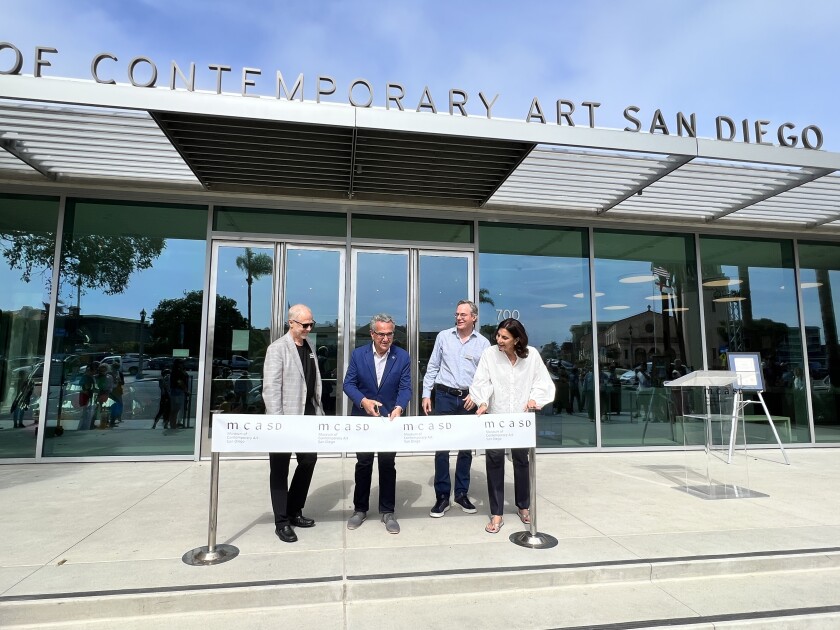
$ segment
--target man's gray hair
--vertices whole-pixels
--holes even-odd
[[[373,330],[376,323],[390,323],[396,326],[395,321],[392,316],[385,313],[378,313],[373,316],[370,323],[371,330]]]
[[[302,317],[304,313],[308,311],[311,313],[311,309],[303,304],[295,304],[289,308],[288,313],[288,320],[298,320]]]
[[[467,305],[470,307],[471,312],[473,316],[478,316],[478,309],[477,305],[473,302],[467,299],[463,299],[458,302],[456,306]]]

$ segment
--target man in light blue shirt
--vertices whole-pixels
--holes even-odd
[[[438,333],[423,381],[422,408],[426,415],[432,413],[431,392],[435,390],[435,404],[434,415],[463,415],[475,413],[475,404],[468,394],[481,354],[491,343],[475,331],[479,308],[470,300],[460,300],[457,306],[455,316],[455,326]],[[438,451],[435,455],[435,482],[436,502],[430,512],[430,517],[441,518],[450,507],[451,482],[449,468],[449,451]],[[476,513],[476,508],[470,501],[468,495],[472,454],[471,450],[460,450],[457,456],[455,476],[455,502],[467,513]]]

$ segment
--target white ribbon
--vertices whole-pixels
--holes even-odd
[[[536,446],[535,419],[534,412],[505,414],[418,416],[404,416],[392,421],[385,417],[355,416],[255,415],[243,414],[213,414],[212,427],[212,452],[391,452],[484,449],[497,448],[528,448]]]

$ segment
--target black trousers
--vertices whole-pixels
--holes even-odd
[[[504,502],[504,479],[505,453],[504,449],[488,449],[485,454],[487,482],[491,516],[503,514]],[[528,448],[512,449],[514,479],[515,503],[518,509],[528,509],[530,505],[530,479],[528,453]]]
[[[270,492],[276,527],[281,527],[289,524],[289,517],[300,515],[304,507],[317,458],[317,453],[297,453],[297,466],[290,486],[288,480],[291,453],[269,453],[270,469]]]
[[[379,512],[383,514],[395,512],[395,489],[396,483],[395,452],[378,452],[379,493]],[[355,472],[354,511],[369,512],[369,501],[374,457],[374,453],[357,453],[357,460]]]
[[[171,409],[171,399],[167,396],[162,396],[159,403],[159,408],[156,415],[154,419],[154,426],[162,417],[164,420],[164,425],[168,424],[168,419],[170,415]]]

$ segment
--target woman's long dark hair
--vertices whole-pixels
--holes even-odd
[[[520,358],[526,358],[528,355],[528,337],[524,327],[519,320],[512,318],[506,318],[500,322],[497,328],[497,334],[500,329],[504,329],[515,339],[514,348],[515,354]]]

